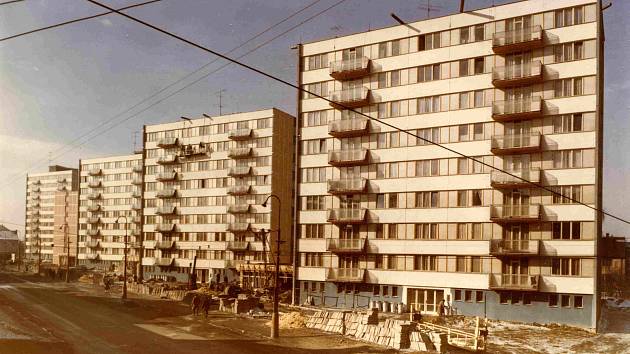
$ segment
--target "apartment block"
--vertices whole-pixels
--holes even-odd
[[[260,286],[261,278],[255,274],[263,274],[277,251],[277,230],[281,231],[280,242],[281,264],[289,264],[291,259],[292,241],[291,224],[293,188],[293,173],[295,118],[275,108],[259,111],[233,114],[145,126],[144,141],[145,166],[144,197],[144,252],[143,263],[145,278],[159,278],[186,281],[194,265],[198,282],[219,282],[239,280],[239,271],[249,275],[240,280],[244,286]],[[266,206],[262,205],[270,194],[275,195]]]
[[[55,193],[54,200],[54,218],[53,247],[53,265],[64,266],[68,264],[71,266],[76,266],[78,231],[78,191],[71,191],[66,189]]]
[[[298,277],[301,303],[352,308],[378,305],[387,310],[405,309],[434,314],[442,299],[453,313],[507,320],[546,323],[557,322],[595,329],[598,313],[598,240],[601,236],[601,221],[591,207],[601,207],[603,41],[598,2],[591,0],[527,0],[299,45],[299,84],[308,91],[298,101],[300,150],[298,195],[299,263]],[[453,151],[475,158],[467,159]]]
[[[48,172],[31,174],[28,174],[26,179],[25,242],[25,252],[26,258],[34,262],[49,263],[53,261],[54,230],[55,222],[55,196],[57,192],[76,191],[78,187],[78,170],[61,166],[55,165],[49,167]]]
[[[143,211],[142,205],[143,185],[143,154],[130,154],[132,155],[115,156],[80,160],[78,263],[89,268],[122,273],[124,268],[125,248],[127,249],[127,266],[128,272],[140,272],[140,259],[141,251]],[[141,273],[134,273],[141,278]]]

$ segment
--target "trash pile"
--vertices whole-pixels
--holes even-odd
[[[305,328],[307,319],[301,312],[294,311],[286,313],[280,313],[279,324],[280,329],[288,329]],[[271,322],[266,323],[270,326]]]

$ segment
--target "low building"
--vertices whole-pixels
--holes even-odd
[[[20,244],[18,236],[17,231],[13,230],[10,230],[3,225],[0,225],[0,264],[13,260],[17,260],[18,258]]]

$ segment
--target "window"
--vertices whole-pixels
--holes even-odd
[[[457,289],[454,292],[454,301],[462,301],[462,291]]]
[[[583,297],[581,296],[574,296],[574,307],[577,308],[583,308]]]
[[[398,287],[394,286],[392,288],[392,297],[398,297]]]
[[[552,275],[577,276],[579,276],[581,272],[580,267],[580,263],[581,263],[579,258],[556,258],[552,260]]]
[[[558,305],[558,295],[556,294],[549,294],[548,302],[548,306],[553,307],[557,307]]]
[[[464,293],[464,300],[467,302],[472,302],[472,291],[470,290],[465,290]]]
[[[400,42],[399,40],[395,40],[391,42],[391,54],[392,56],[399,55],[400,53]]]
[[[458,134],[460,143],[461,142],[468,141],[470,140],[469,133],[469,125],[467,124],[463,124],[465,125],[460,125],[458,128],[459,134]]]
[[[467,199],[468,194],[466,190],[462,190],[464,191],[457,191],[457,206],[460,207],[464,207],[468,206]]]
[[[388,208],[398,208],[399,202],[399,197],[398,193],[393,193],[389,194],[388,204]]]
[[[380,286],[378,285],[374,285],[373,288],[373,295],[375,296],[379,296],[380,294]]]
[[[465,272],[466,270],[466,266],[465,262],[466,260],[464,256],[456,256],[456,272]]]
[[[574,114],[570,114],[558,116],[553,117],[552,121],[554,133],[560,133],[571,132],[582,131],[584,126],[583,122],[584,120],[582,113],[576,113]]]
[[[500,292],[499,295],[499,300],[500,304],[508,304],[509,302],[509,293],[505,292]]]
[[[387,86],[387,77],[386,73],[379,73],[378,76],[378,88],[386,88]]]
[[[459,109],[465,109],[469,108],[469,92],[459,93]]]
[[[476,291],[475,294],[475,302],[484,302],[484,292],[480,291]]]
[[[400,84],[400,72],[399,70],[395,70],[390,73],[391,77],[390,75],[391,85],[389,86],[399,86]]]
[[[464,44],[469,43],[470,39],[470,31],[469,27],[462,27],[464,28],[460,28],[460,44]]]
[[[484,25],[476,25],[474,29],[474,40],[477,41],[483,41],[484,39]]]
[[[469,60],[467,59],[461,59],[463,60],[459,60],[459,76],[461,77],[469,75]]]
[[[389,287],[387,286],[383,286],[383,292],[382,290],[383,296],[389,296]]]
[[[472,190],[472,206],[481,206],[482,204],[482,190]]]
[[[566,307],[564,308],[570,307],[570,295],[561,295],[560,298],[561,307]]]
[[[485,69],[484,66],[484,57],[479,57],[474,59],[474,74],[483,74]]]
[[[458,165],[457,173],[460,174],[468,174],[468,162],[467,158],[458,158],[457,161],[458,162],[457,167]]]
[[[378,57],[381,58],[387,57],[387,42],[382,42],[384,43],[379,43],[378,52]]]

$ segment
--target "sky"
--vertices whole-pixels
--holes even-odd
[[[219,112],[217,91],[222,90],[222,113],[256,110],[275,106],[294,115],[296,94],[294,90],[234,65],[215,71],[226,63],[207,53],[115,14],[112,14],[6,41],[0,43],[0,223],[23,231],[26,173],[45,172],[49,163],[78,167],[78,159],[132,153],[143,125],[178,120],[180,116],[197,117],[204,113],[216,116]],[[342,0],[231,0],[165,0],[127,11],[132,15],[224,54],[268,27],[310,4],[314,5],[230,55],[237,56]],[[604,183],[604,209],[620,217],[630,219],[630,202],[626,192],[630,190],[630,125],[627,118],[630,103],[630,71],[628,66],[630,25],[626,18],[630,10],[630,1],[616,1],[605,13],[606,48],[605,65]],[[290,48],[296,44],[393,25],[392,12],[409,22],[427,18],[427,0],[345,0],[333,8],[244,57],[242,61],[292,82],[296,81],[296,53]],[[27,0],[0,6],[0,38],[33,29],[105,11],[83,0]],[[458,12],[459,0],[430,1],[432,18]],[[630,237],[630,226],[606,217],[603,231]],[[466,10],[510,2],[497,0],[466,0]],[[143,1],[103,0],[109,6],[122,7]],[[216,61],[191,77],[169,88],[163,89],[211,61]],[[182,88],[198,79],[198,83]]]

